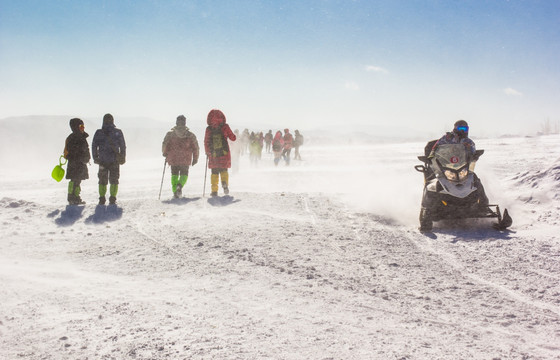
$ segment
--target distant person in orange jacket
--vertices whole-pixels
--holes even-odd
[[[206,129],[204,142],[206,154],[208,158],[208,168],[211,169],[211,196],[216,197],[218,194],[219,181],[221,176],[221,182],[225,196],[229,194],[229,178],[228,169],[231,168],[231,155],[228,140],[235,141],[236,137],[226,122],[226,118],[222,111],[214,109],[210,111],[207,117],[207,122],[208,126]]]

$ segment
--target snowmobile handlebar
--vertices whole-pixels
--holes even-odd
[[[474,155],[473,156],[473,160],[476,161],[480,158],[479,157],[483,155],[484,151],[485,150],[476,150]]]

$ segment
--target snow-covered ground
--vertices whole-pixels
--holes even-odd
[[[425,143],[416,143],[329,147],[310,144],[301,148],[304,160],[274,167],[269,154],[254,168],[244,156],[239,171],[230,177],[232,201],[214,207],[203,195],[204,161],[192,168],[183,201],[172,201],[167,171],[161,201],[157,200],[163,168],[163,157],[138,158],[131,149],[127,163],[122,168],[118,207],[97,207],[96,166],[90,166],[90,179],[83,183],[84,207],[66,208],[66,180],[58,184],[48,177],[56,162],[16,172],[6,168],[0,178],[0,359],[494,359],[560,359],[560,136],[477,140],[478,147],[487,150],[476,166],[491,201],[509,210],[514,222],[510,232],[493,231],[489,221],[471,221],[455,224],[435,223],[434,234],[427,236],[416,231],[423,177],[413,169]]]

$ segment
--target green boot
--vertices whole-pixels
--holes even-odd
[[[99,205],[105,205],[106,201],[107,185],[103,185],[99,184]]]
[[[112,205],[116,204],[116,196],[118,192],[118,184],[110,184],[110,188],[109,190],[110,194],[109,203]]]
[[[178,198],[182,196],[182,188],[181,181],[179,177],[179,175],[173,175],[171,176],[172,190],[174,194],[174,198]]]
[[[81,205],[86,203],[80,198],[81,189],[80,186],[75,184],[75,182],[71,181],[70,181],[68,185],[68,199],[69,205]]]

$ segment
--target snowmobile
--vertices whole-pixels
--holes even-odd
[[[485,150],[476,150],[474,155],[470,154],[463,144],[446,144],[438,145],[432,155],[432,149],[437,140],[432,140],[426,145],[423,155],[417,158],[425,164],[415,166],[416,170],[424,174],[424,184],[421,208],[419,219],[421,232],[428,232],[432,230],[433,222],[448,219],[487,218],[496,218],[498,222],[493,224],[495,229],[504,230],[512,225],[512,219],[505,208],[502,214],[498,205],[489,204],[481,182],[474,172],[474,168],[477,161]]]

